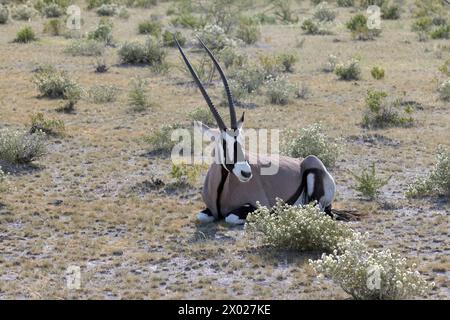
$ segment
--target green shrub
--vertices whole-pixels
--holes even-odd
[[[450,101],[450,80],[445,80],[440,86],[438,90],[439,92],[440,99],[444,101]]]
[[[26,5],[19,5],[17,6],[12,8],[11,13],[11,17],[16,20],[28,21],[29,20],[36,14],[36,10]]]
[[[200,107],[195,109],[188,114],[189,119],[193,121],[199,121],[209,126],[215,126],[216,122],[211,112],[204,108],[200,108]]]
[[[145,79],[137,78],[131,81],[130,90],[128,96],[128,102],[130,106],[132,111],[136,112],[140,112],[144,111],[150,107],[152,103],[148,94],[146,90],[148,83]]]
[[[64,8],[63,8],[59,5],[56,3],[49,3],[45,5],[42,7],[41,12],[45,18],[57,18],[62,16],[63,14],[64,16]]]
[[[277,58],[282,66],[283,67],[282,71],[285,72],[290,72],[290,73],[294,71],[294,66],[298,59],[297,55],[293,53],[283,53],[279,55],[278,54]]]
[[[48,67],[40,70],[35,74],[33,81],[40,93],[42,97],[55,98],[61,98],[66,99],[69,92],[72,94],[76,91],[81,91],[78,85],[72,80],[71,80],[66,72],[56,70],[52,67]]]
[[[366,103],[367,107],[363,115],[362,126],[366,128],[382,128],[398,126],[410,126],[414,124],[414,120],[411,114],[414,112],[413,108],[408,104],[404,105],[403,101],[399,98],[389,99],[387,93],[382,91],[369,90],[366,99]]]
[[[182,126],[178,124],[173,125],[166,125],[157,130],[153,131],[149,136],[144,139],[148,144],[149,142],[150,147],[153,152],[158,152],[162,153],[166,155],[170,154],[173,148],[178,142],[171,140],[171,135],[174,130],[182,128]]]
[[[0,4],[0,24],[6,24],[8,22],[9,16],[9,11],[6,5],[4,5]]]
[[[361,69],[359,65],[359,61],[355,59],[353,59],[345,63],[340,63],[335,66],[334,73],[338,76],[340,80],[350,81],[351,80],[359,80],[361,77]]]
[[[139,34],[144,34],[151,35],[155,37],[159,37],[161,33],[162,27],[162,23],[156,20],[149,20],[145,21],[139,22],[138,29]]]
[[[97,85],[92,87],[87,91],[87,95],[89,99],[89,100],[97,104],[107,103],[116,101],[118,95],[120,91],[116,86],[112,85]]]
[[[205,166],[198,165],[176,164],[172,164],[172,168],[170,174],[171,177],[176,180],[175,185],[180,186],[193,186],[197,183],[202,172]]]
[[[353,0],[337,0],[337,5],[340,7],[351,7],[355,5],[355,1]]]
[[[248,93],[253,93],[257,91],[261,87],[264,82],[265,78],[265,71],[261,68],[257,66],[253,65],[248,65],[248,64],[234,70],[233,70],[230,76],[234,81]]]
[[[282,146],[283,153],[294,158],[304,158],[310,155],[315,155],[323,162],[326,167],[332,167],[336,162],[341,152],[341,146],[329,138],[324,132],[320,124],[319,123],[315,123],[305,128],[303,128],[297,132],[290,130],[287,133]]]
[[[266,93],[269,99],[272,104],[284,105],[288,104],[292,96],[295,89],[293,85],[292,85],[283,77],[278,77],[274,78],[270,78],[267,82],[267,91]]]
[[[305,20],[304,20],[301,26],[301,28],[306,34],[317,35],[315,34],[320,34],[320,30],[318,24],[311,19],[307,19]]]
[[[44,27],[43,32],[49,34],[53,36],[57,36],[61,35],[64,28],[64,26],[63,22],[59,19],[50,19],[44,23]]]
[[[105,50],[105,44],[101,42],[95,40],[83,39],[76,39],[71,42],[65,50],[65,52],[73,56],[99,56],[103,54]]]
[[[334,21],[336,17],[336,13],[331,9],[329,7],[327,2],[322,2],[315,8],[313,16],[316,20],[324,22]]]
[[[117,5],[113,4],[102,4],[96,11],[97,15],[100,16],[113,16],[117,14],[118,9]]]
[[[430,35],[432,39],[450,39],[450,24],[447,25],[438,27],[432,31],[431,31]]]
[[[117,14],[119,18],[126,20],[129,19],[130,15],[130,14],[126,7],[120,7]]]
[[[172,47],[176,46],[175,40],[174,39],[174,35],[175,35],[180,45],[183,46],[186,42],[186,38],[181,32],[177,31],[173,33],[168,30],[165,30],[162,36],[163,45],[168,47]]]
[[[149,8],[153,6],[157,5],[158,1],[156,0],[134,0],[133,3],[134,6],[136,7],[145,8]]]
[[[281,22],[289,24],[293,23],[297,23],[299,19],[297,15],[294,12],[291,7],[291,1],[289,0],[274,0],[273,2],[275,9],[274,15],[275,13],[275,15]]]
[[[77,85],[73,85],[73,86],[68,87],[64,92],[63,98],[66,100],[62,105],[57,111],[63,112],[67,112],[69,113],[74,111],[75,107],[75,106],[81,98],[83,92],[81,88]]]
[[[435,284],[433,283],[429,284],[418,271],[414,271],[407,263],[406,259],[393,252],[389,249],[378,250],[369,248],[366,239],[360,238],[347,239],[343,242],[339,244],[339,249],[329,255],[323,254],[321,259],[315,261],[309,260],[310,264],[316,271],[329,277],[347,293],[357,300],[394,300],[410,298],[418,295],[423,296],[427,294]],[[412,265],[413,268],[417,266]]]
[[[112,4],[113,0],[87,0],[88,6],[86,7],[90,10],[96,8],[97,8],[103,5],[107,5]]]
[[[439,68],[439,71],[443,73],[446,76],[450,77],[450,59],[446,60]]]
[[[436,159],[436,164],[429,174],[424,178],[418,179],[412,184],[408,188],[406,195],[408,197],[420,197],[438,195],[446,196],[450,196],[450,152],[443,147],[445,146],[439,146]]]
[[[171,24],[177,27],[181,27],[195,29],[200,29],[204,27],[206,23],[202,18],[195,15],[191,13],[181,13],[171,19]]]
[[[427,16],[415,20],[412,26],[412,30],[418,32],[428,32],[431,28],[433,24],[432,18]]]
[[[57,136],[63,136],[65,132],[65,126],[63,120],[47,119],[45,118],[43,113],[38,113],[31,116],[31,124],[30,133],[32,134],[38,132],[43,132],[48,135]]]
[[[94,40],[98,41],[103,42],[108,45],[111,45],[113,42],[112,30],[113,26],[111,22],[108,20],[102,19],[99,23],[96,29],[88,33],[88,40]]]
[[[396,20],[400,18],[400,14],[401,10],[399,5],[394,4],[392,5],[386,4],[381,7],[381,16],[383,19],[390,20]]]
[[[247,44],[253,44],[257,42],[261,37],[261,32],[259,26],[253,23],[243,22],[241,22],[238,27],[236,31],[236,36],[237,38],[242,40],[243,41]]]
[[[321,211],[318,207],[313,204],[302,206],[290,206],[279,200],[273,208],[261,207],[247,216],[246,223],[246,231],[257,236],[263,244],[279,249],[288,250],[311,251],[322,251],[331,252],[338,248],[339,243],[348,238],[354,238],[354,233],[348,225],[341,223],[335,221]]]
[[[383,79],[385,75],[385,72],[383,68],[376,66],[372,68],[371,73],[372,77],[377,80]]]
[[[380,29],[369,29],[367,25],[367,18],[362,14],[358,14],[354,16],[346,23],[346,25],[347,29],[351,31],[353,38],[354,38],[358,40],[372,40],[376,37],[380,35],[381,31]]]
[[[218,54],[218,58],[223,65],[227,68],[239,68],[243,66],[243,65],[247,63],[247,57],[245,54],[241,54],[237,52],[235,48],[231,47],[225,47],[224,49],[220,50]]]
[[[45,154],[45,133],[38,131],[31,134],[27,132],[14,131],[8,129],[0,131],[0,160],[8,162],[12,164],[27,164],[39,158]]]
[[[390,178],[378,178],[376,170],[375,163],[371,163],[373,164],[368,168],[363,169],[359,174],[352,172],[351,173],[354,178],[356,182],[354,189],[359,192],[362,196],[366,197],[371,200],[375,199],[379,193],[380,189],[387,184]]]
[[[35,34],[31,27],[27,26],[25,26],[19,30],[14,41],[20,43],[28,43],[34,41],[38,40],[37,39]]]
[[[149,36],[144,44],[140,42],[127,42],[122,45],[118,52],[119,57],[122,63],[137,64],[147,64],[151,66],[160,65],[164,64],[166,57],[167,53],[162,46],[156,39],[150,37]]]
[[[254,21],[260,24],[275,24],[276,22],[276,17],[274,16],[270,16],[263,12],[258,12],[260,13],[255,14],[252,18]]]

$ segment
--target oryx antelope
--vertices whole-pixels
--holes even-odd
[[[255,154],[245,153],[243,131],[244,115],[237,121],[234,103],[227,79],[222,69],[212,53],[199,38],[200,43],[212,60],[221,78],[227,95],[231,126],[227,127],[218,112],[180,45],[176,42],[181,55],[203,96],[218,125],[218,129],[211,129],[202,123],[197,124],[211,135],[211,130],[216,132],[216,150],[219,161],[213,162],[209,168],[204,184],[202,196],[207,208],[198,214],[198,219],[204,223],[223,218],[230,224],[243,224],[248,213],[256,209],[257,202],[264,206],[271,207],[276,204],[276,198],[280,198],[290,204],[305,204],[315,200],[323,211],[331,216],[331,207],[335,194],[335,182],[321,161],[316,156],[311,156],[301,159],[279,156],[278,161],[272,156],[264,156]],[[273,175],[261,175],[261,168],[274,160],[278,162],[279,168],[277,173]]]

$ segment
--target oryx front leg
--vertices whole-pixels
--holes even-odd
[[[212,213],[209,209],[206,209],[198,213],[197,218],[199,222],[204,223],[209,223],[214,221],[215,219]]]
[[[241,207],[229,213],[225,219],[225,223],[226,222],[231,225],[240,225],[245,224],[246,218],[249,213],[257,209],[252,205],[248,204]]]

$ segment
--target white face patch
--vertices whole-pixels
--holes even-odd
[[[239,162],[235,164],[233,169],[233,173],[241,182],[245,182],[249,181],[252,177],[252,171],[250,165],[245,161],[241,162]]]

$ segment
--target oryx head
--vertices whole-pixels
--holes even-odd
[[[248,182],[252,177],[252,171],[248,162],[245,158],[243,130],[242,130],[244,119],[244,113],[239,121],[237,121],[234,103],[225,74],[214,56],[211,52],[199,38],[198,40],[212,60],[221,77],[228,100],[231,126],[227,128],[196,73],[183,51],[176,38],[175,41],[184,61],[193,77],[203,96],[218,125],[218,130],[215,141],[216,145],[216,149],[219,153],[216,157],[220,163],[228,172],[232,172],[241,182]],[[200,123],[202,130],[211,132],[212,129],[205,125]]]

